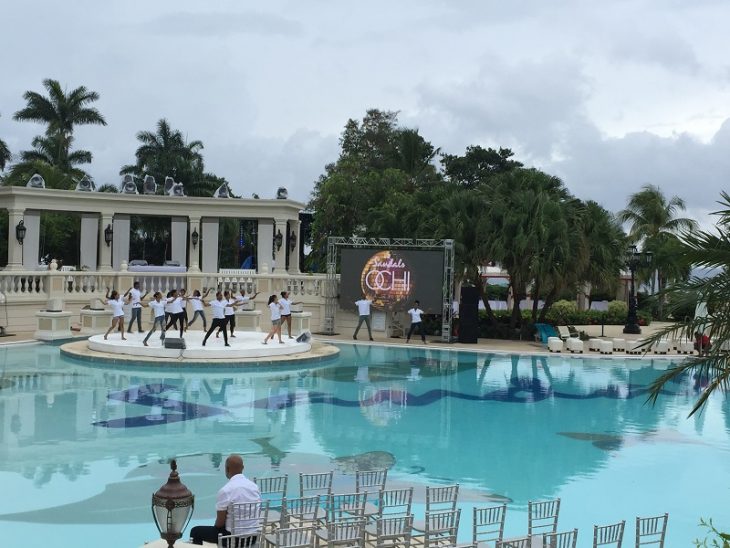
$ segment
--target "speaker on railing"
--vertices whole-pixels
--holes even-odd
[[[459,308],[459,343],[476,344],[478,341],[479,327],[478,306],[479,298],[478,289],[475,287],[462,287]]]

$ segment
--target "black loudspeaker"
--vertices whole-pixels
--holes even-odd
[[[169,349],[178,349],[182,350],[186,349],[186,344],[184,339],[182,338],[166,337],[164,341],[164,348]]]
[[[478,343],[479,323],[478,309],[479,295],[476,287],[461,287],[461,297],[459,307],[459,337],[458,339],[460,343],[474,344]]]
[[[296,342],[299,343],[308,343],[311,341],[312,337],[310,332],[309,331],[305,331],[296,338]]]

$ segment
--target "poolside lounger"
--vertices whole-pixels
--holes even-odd
[[[583,353],[583,349],[584,347],[583,343],[580,339],[574,338],[570,338],[566,340],[566,349],[572,353]]]
[[[652,349],[655,354],[667,354],[669,351],[669,342],[666,340],[659,340],[652,345]]]
[[[601,339],[595,338],[590,338],[588,342],[588,350],[593,351],[599,351],[600,347]]]
[[[563,349],[563,339],[556,337],[549,337],[548,340],[547,345],[549,352],[561,352]]]
[[[687,340],[679,341],[677,348],[677,354],[694,354],[695,349],[694,348],[694,342]]]
[[[639,340],[626,340],[626,353],[629,354],[636,354],[634,355],[643,354],[647,349],[647,348],[643,341]]]
[[[613,341],[609,340],[601,340],[599,344],[599,350],[601,354],[612,354],[613,352]]]
[[[619,338],[614,338],[612,342],[613,342],[613,346],[615,351],[625,351],[626,349],[626,343],[625,339]]]

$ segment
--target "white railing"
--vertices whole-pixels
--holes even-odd
[[[122,293],[126,292],[134,281],[139,281],[141,292],[152,294],[157,291],[165,293],[172,289],[196,287],[203,289],[239,291],[243,289],[248,293],[278,293],[287,289],[295,298],[308,298],[313,302],[324,297],[326,275],[322,274],[308,275],[302,274],[290,276],[284,273],[268,274],[258,274],[186,273],[122,272],[69,271],[0,271],[0,293],[4,294],[8,301],[43,300],[50,298],[68,298],[72,299],[103,298],[107,291],[114,289]]]

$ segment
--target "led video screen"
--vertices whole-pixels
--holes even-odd
[[[373,302],[373,308],[380,309],[406,310],[412,307],[413,300],[419,300],[421,309],[430,314],[438,314],[442,313],[443,250],[421,250],[342,248],[341,255],[340,307],[344,309],[353,309],[355,302],[365,296]]]

